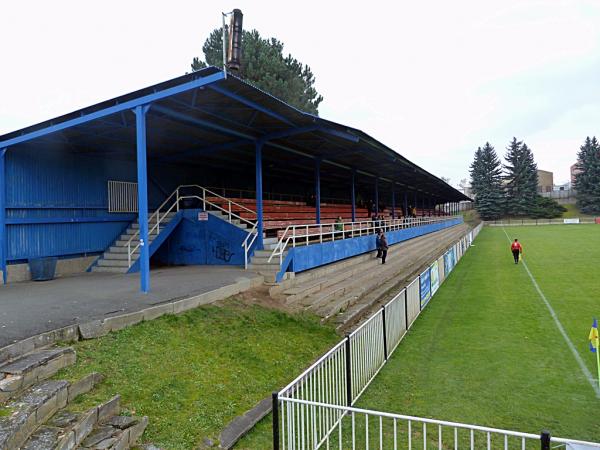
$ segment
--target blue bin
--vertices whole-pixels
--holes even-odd
[[[28,261],[31,277],[33,281],[45,281],[54,279],[56,269],[57,257],[45,257],[41,258],[37,258],[29,259]]]

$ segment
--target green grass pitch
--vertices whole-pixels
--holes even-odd
[[[598,274],[600,263],[600,225],[557,226],[485,228],[421,315],[388,362],[358,403],[358,407],[533,433],[548,429],[555,436],[600,442],[600,401],[559,331],[522,264],[514,265],[505,229],[511,239],[518,238],[523,244],[525,261],[541,289],[554,309],[568,336],[591,373],[597,377],[595,357],[589,350],[587,337],[594,317],[600,317],[600,284]]]

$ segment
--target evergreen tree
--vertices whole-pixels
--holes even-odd
[[[578,154],[577,168],[578,172],[575,176],[574,187],[577,191],[577,204],[581,211],[587,214],[600,214],[600,145],[595,137],[591,138],[587,137]]]
[[[262,38],[257,30],[244,31],[242,37],[242,58],[239,76],[259,88],[295,107],[303,111],[318,115],[318,106],[324,98],[314,89],[315,78],[309,66],[303,64],[289,54],[284,57],[283,52],[283,43],[274,38],[268,39]],[[209,65],[221,67],[223,62],[222,28],[213,30],[202,47],[206,62],[195,56],[191,65],[192,71],[197,71]]]
[[[493,146],[492,147],[487,141],[483,148],[478,148],[475,154],[474,160],[470,167],[471,183],[475,198],[475,207],[480,215],[485,220],[494,220],[499,218],[502,214],[503,204],[502,171],[500,162]]]
[[[537,166],[534,160],[532,152],[524,142],[518,141],[515,136],[507,149],[505,169],[506,173],[505,177],[506,183],[506,211],[507,215],[523,216],[527,215],[537,204],[537,187],[538,183]]]

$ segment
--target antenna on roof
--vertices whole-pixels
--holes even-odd
[[[222,13],[222,31],[223,53],[223,70],[226,78],[228,69],[232,71],[239,71],[241,64],[242,25],[243,19],[243,15],[240,9],[235,9],[231,12],[227,13]],[[226,17],[230,15],[230,24],[227,28],[226,21]]]

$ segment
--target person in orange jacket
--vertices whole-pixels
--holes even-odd
[[[515,239],[513,243],[511,245],[511,251],[513,255],[515,263],[517,265],[519,261],[519,257],[523,250],[521,245],[518,241],[518,239]]]

